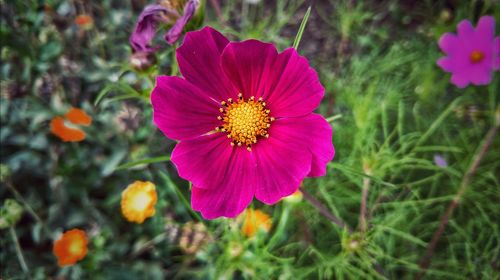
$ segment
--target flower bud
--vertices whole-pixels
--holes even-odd
[[[10,177],[11,173],[10,169],[7,165],[3,164],[0,164],[0,182],[4,182]]]
[[[15,200],[13,199],[6,199],[3,206],[0,210],[0,229],[4,229],[13,226],[19,221],[22,216],[23,210],[22,206]]]
[[[140,71],[143,71],[149,68],[156,63],[156,56],[151,52],[136,52],[131,55],[130,59],[130,63],[133,68]]]

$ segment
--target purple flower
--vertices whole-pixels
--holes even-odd
[[[439,59],[437,63],[444,71],[452,73],[451,82],[460,88],[464,88],[470,83],[477,85],[485,85],[490,83],[492,79],[492,72],[500,70],[500,36],[495,38],[495,21],[493,17],[489,16],[483,16],[480,19],[476,28],[467,20],[462,21],[457,25],[458,34],[446,33],[439,39],[439,47],[447,56]]]
[[[146,6],[140,15],[134,30],[129,40],[134,52],[155,52],[159,47],[152,47],[150,44],[155,35],[159,23],[175,23],[165,36],[165,40],[171,45],[177,41],[181,34],[187,22],[191,19],[200,3],[199,0],[189,0],[184,7],[184,12],[182,16],[180,16],[177,10],[170,6],[158,4],[154,4]]]
[[[194,14],[198,5],[199,5],[199,1],[195,0],[191,0],[185,5],[184,9],[184,13],[182,17],[177,20],[177,21],[167,33],[164,37],[168,44],[172,45],[177,41],[181,34],[185,26],[192,17]]]
[[[443,156],[439,154],[435,154],[434,157],[434,162],[437,166],[442,167],[443,167],[443,168],[448,166],[448,164],[446,160]]]

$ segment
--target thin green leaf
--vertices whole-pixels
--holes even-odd
[[[304,31],[311,12],[311,7],[309,6],[303,19],[299,28],[299,30],[296,36],[293,44],[293,48],[297,50],[302,37]]]

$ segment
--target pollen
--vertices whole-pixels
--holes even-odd
[[[215,129],[218,131],[225,132],[228,138],[232,139],[231,144],[233,146],[246,146],[249,151],[251,151],[251,145],[257,143],[259,137],[269,138],[268,130],[274,118],[270,116],[270,110],[266,108],[266,102],[261,98],[256,100],[253,96],[246,100],[245,101],[241,92],[238,96],[238,100],[234,101],[230,98],[226,101],[222,101],[219,111],[223,114],[216,117],[224,123]]]
[[[472,52],[471,51],[470,57],[470,61],[473,63],[477,63],[481,62],[484,58],[484,56],[485,56],[483,52],[476,50]]]

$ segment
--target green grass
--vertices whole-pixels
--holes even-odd
[[[500,78],[497,72],[489,86],[458,89],[449,83],[449,76],[435,65],[441,55],[436,42],[442,33],[454,30],[460,20],[467,18],[475,22],[482,15],[488,14],[500,18],[499,4],[492,1],[315,1],[298,49],[318,72],[326,93],[318,112],[331,121],[336,155],[324,177],[305,180],[302,187],[354,230],[353,234],[331,222],[306,200],[269,206],[254,201],[250,207],[261,209],[272,216],[273,227],[270,233],[261,233],[254,239],[244,238],[237,220],[204,221],[189,207],[189,184],[179,178],[174,166],[168,161],[174,142],[165,138],[152,123],[149,96],[156,75],[177,73],[172,47],[165,47],[157,55],[158,64],[145,72],[138,72],[129,65],[128,37],[139,12],[127,1],[88,2],[53,0],[47,2],[54,12],[48,12],[36,1],[18,2],[2,1],[1,56],[1,162],[10,172],[0,187],[1,202],[14,197],[26,210],[14,228],[32,280],[58,276],[70,279],[310,279],[413,279],[420,270],[419,264],[446,208],[456,193],[498,112]],[[497,135],[475,173],[437,246],[425,279],[498,279],[500,275],[499,139]],[[262,1],[256,5],[234,1],[220,1],[225,24],[218,21],[208,0],[205,24],[214,26],[234,40],[254,38],[275,43],[280,50],[291,47],[308,5],[308,0]],[[159,197],[155,216],[140,226],[126,222],[120,214],[120,196],[123,189],[135,180],[151,180],[156,184]],[[73,227],[84,228],[90,236],[89,253],[84,260],[71,267],[59,269],[52,254],[52,243],[59,233]],[[53,116],[64,113],[71,106],[81,107],[92,115],[95,122],[86,130],[88,138],[82,143],[63,143],[49,132],[49,121]],[[1,279],[25,279],[9,229],[1,229]],[[186,254],[179,247],[179,239],[172,235],[190,221],[201,221],[207,228],[207,243],[194,254]],[[75,15],[84,11],[95,16],[95,27],[83,32],[71,23]],[[367,190],[367,231],[360,230],[359,221],[363,187]],[[120,126],[119,113],[134,111],[135,126]],[[449,167],[440,168],[432,161],[435,154],[444,155]],[[33,209],[40,221],[28,212],[26,204]],[[7,186],[16,187],[19,197]]]

